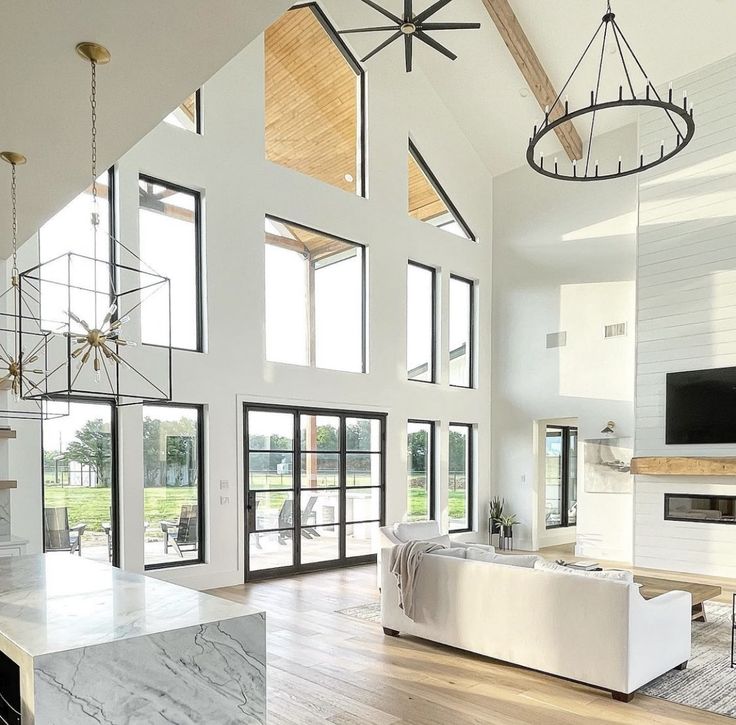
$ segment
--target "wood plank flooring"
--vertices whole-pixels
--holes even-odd
[[[654,723],[658,725],[730,723],[730,719],[639,695],[629,704],[615,702],[605,692],[414,638],[386,638],[380,626],[343,616],[335,611],[377,600],[375,566],[364,566],[215,590],[211,593],[267,610],[268,640],[268,708],[270,725],[492,725],[520,724],[569,725]]]

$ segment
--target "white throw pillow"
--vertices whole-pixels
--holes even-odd
[[[481,561],[510,566],[514,566],[528,568],[533,568],[535,564],[540,558],[536,555],[506,555],[475,548],[467,548],[467,554],[466,558],[470,560]]]
[[[450,549],[451,547],[451,541],[449,535],[441,535],[430,539],[426,539],[427,543],[437,544],[441,545]]]
[[[460,541],[451,541],[451,547],[456,548],[468,549],[471,548],[481,551],[491,552],[495,552],[495,547],[486,544],[468,543]]]
[[[427,521],[425,522],[402,522],[394,524],[394,534],[400,541],[405,542],[415,540],[423,540],[421,541],[431,540],[441,535],[438,521]]]
[[[432,555],[465,559],[466,557],[466,550],[462,548],[448,548],[430,552],[428,555]]]
[[[585,576],[602,579],[606,579],[628,583],[633,582],[633,573],[629,571],[619,570],[601,571],[601,572],[581,570],[559,565],[555,563],[544,560],[540,560],[534,566],[534,568],[544,570],[556,572],[561,574]]]

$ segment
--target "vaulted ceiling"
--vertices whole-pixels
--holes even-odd
[[[0,48],[0,86],[3,92],[3,109],[0,127],[0,149],[23,152],[30,160],[18,173],[20,223],[19,239],[26,239],[48,218],[87,186],[89,179],[89,67],[74,52],[79,41],[97,41],[110,49],[113,62],[99,70],[99,169],[115,162],[195,90],[255,38],[291,4],[289,0],[127,0],[123,2],[26,0],[3,3],[2,19],[5,30]],[[0,163],[0,219],[8,222],[0,230],[0,257],[7,257],[10,245],[9,222],[9,167]]]

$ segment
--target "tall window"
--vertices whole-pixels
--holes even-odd
[[[109,234],[113,226],[112,212],[114,187],[112,170],[108,170],[99,176],[97,181],[98,197],[97,207],[99,218],[96,251],[92,225],[90,221],[93,208],[91,186],[70,202],[43,225],[39,231],[39,260],[43,263],[69,253],[86,256],[88,261],[78,259],[70,270],[65,262],[50,266],[44,273],[44,280],[41,284],[41,311],[43,329],[57,330],[67,318],[66,312],[70,303],[67,281],[91,290],[94,286],[93,280],[97,266],[98,311],[109,308],[110,278],[108,263],[111,257],[111,245]],[[78,294],[74,298],[74,312],[85,320],[93,319],[95,315],[93,295]],[[96,257],[100,262],[95,266],[90,260]]]
[[[409,262],[407,276],[407,375],[410,380],[435,383],[436,379],[436,269],[413,262]]]
[[[166,123],[189,131],[195,133],[201,134],[201,125],[200,92],[199,90],[189,96],[173,111],[164,119]]]
[[[546,503],[546,529],[575,526],[577,517],[577,457],[578,429],[570,426],[547,426],[545,442],[546,457],[545,461]]]
[[[142,327],[142,341],[147,344],[161,344],[160,330],[169,328],[169,314],[171,319],[171,343],[173,347],[189,350],[202,351],[201,243],[200,236],[200,195],[196,192],[142,175],[139,180],[139,222],[140,256],[145,266],[170,279],[171,308],[165,295],[143,296],[141,321]]]
[[[409,214],[416,219],[429,223],[453,234],[476,242],[475,236],[446,193],[427,163],[413,143],[409,140],[408,172],[409,182]]]
[[[144,558],[146,569],[151,569],[203,562],[204,489],[203,484],[203,411],[201,406],[169,405],[147,405],[143,405],[144,506]]]
[[[471,522],[473,506],[474,485],[473,474],[473,430],[471,425],[454,423],[449,425],[449,489],[448,493],[449,509],[449,530],[457,532],[472,530]]]
[[[365,250],[361,245],[350,242],[285,221],[267,217],[265,222],[266,262],[266,357],[271,361],[353,372],[365,372],[366,323],[365,278]]]
[[[248,579],[376,560],[378,529],[383,519],[383,496],[385,488],[385,465],[384,456],[385,416],[350,412],[276,407],[246,406],[247,565]]]
[[[269,160],[339,188],[359,195],[364,193],[363,173],[364,142],[363,119],[364,75],[360,65],[347,48],[315,2],[290,9],[265,32],[266,142],[266,155]]]
[[[434,458],[435,436],[435,423],[428,421],[408,420],[407,482],[408,496],[407,521],[423,521],[435,519],[435,508],[436,488]]]
[[[114,433],[115,423],[115,409],[111,404],[78,399],[70,403],[68,416],[43,421],[43,512],[44,550],[49,553],[71,554],[102,562],[118,563],[117,491],[116,442]]]
[[[449,292],[449,377],[450,385],[460,387],[473,387],[473,373],[474,353],[473,349],[474,331],[474,282],[452,275],[450,279]]]

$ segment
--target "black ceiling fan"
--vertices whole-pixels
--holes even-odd
[[[413,49],[412,40],[416,38],[452,60],[458,56],[426,33],[431,31],[477,29],[481,27],[480,23],[436,22],[425,22],[432,16],[453,0],[438,0],[425,10],[416,15],[413,14],[412,0],[404,0],[403,18],[398,16],[383,8],[372,0],[361,0],[393,22],[394,25],[376,27],[360,28],[338,31],[342,34],[361,33],[383,31],[395,31],[392,35],[360,61],[365,62],[396,40],[404,36],[406,71],[411,73],[413,62]]]

